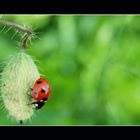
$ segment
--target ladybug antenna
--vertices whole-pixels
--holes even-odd
[[[20,120],[20,124],[23,124],[23,122],[24,121]]]

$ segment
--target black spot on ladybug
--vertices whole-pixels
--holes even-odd
[[[42,89],[41,92],[45,93],[47,91],[44,89]]]
[[[41,81],[37,81],[37,84],[41,84],[42,82]]]
[[[37,95],[37,92],[34,92],[35,95]]]

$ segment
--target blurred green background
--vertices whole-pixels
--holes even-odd
[[[30,121],[26,121],[25,125],[140,125],[140,16],[128,15],[103,15],[105,16],[97,15],[3,15],[2,18],[30,27],[36,31],[38,38],[32,40],[29,47],[26,51],[27,53],[37,60],[36,64],[41,74],[49,80],[52,90],[52,94],[50,99],[41,110],[37,111]],[[14,28],[7,32],[8,26],[2,31],[4,26],[0,24],[0,64],[11,55],[19,51],[19,46],[17,45],[20,37],[19,33],[16,34],[14,38],[11,38],[16,31]],[[0,125],[16,125],[17,122],[8,118],[7,112],[0,110]],[[1,66],[0,71],[3,71]]]

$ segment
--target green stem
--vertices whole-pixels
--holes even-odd
[[[0,19],[0,23],[8,26],[13,27],[19,30],[20,31],[25,33],[25,34],[21,41],[21,47],[25,49],[26,47],[27,49],[27,44],[29,39],[29,35],[33,34],[33,31],[30,29],[22,25],[9,21],[8,21],[4,19]]]
[[[0,19],[0,23],[8,26],[13,27],[23,32],[30,34],[34,33],[33,32],[32,30],[22,25],[9,21],[8,21],[4,19]]]

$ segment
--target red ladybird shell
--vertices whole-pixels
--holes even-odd
[[[50,86],[47,80],[43,78],[38,78],[40,79],[37,79],[34,85],[32,92],[32,96],[34,99],[35,100],[39,101],[44,99],[48,99],[50,95]]]

